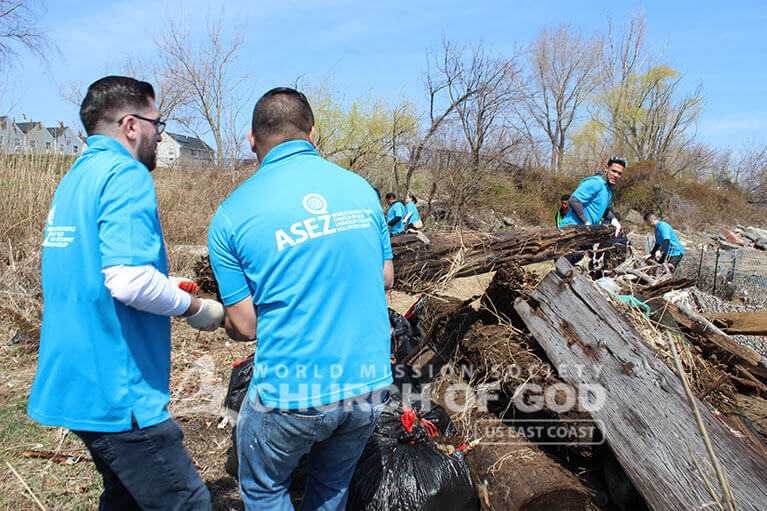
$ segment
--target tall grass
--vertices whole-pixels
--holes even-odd
[[[0,241],[0,314],[3,318],[0,325],[2,329],[19,329],[34,336],[38,333],[42,310],[42,296],[39,270],[43,232],[50,203],[58,183],[74,162],[74,157],[55,155],[0,155]],[[196,257],[193,253],[173,249],[180,245],[205,244],[209,221],[218,206],[235,187],[251,174],[247,171],[233,172],[218,172],[214,170],[181,170],[159,169],[153,173],[165,238],[170,250],[170,265],[173,272],[188,272]]]

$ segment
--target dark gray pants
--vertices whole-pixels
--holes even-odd
[[[96,467],[103,477],[104,489],[100,499],[99,511],[124,510],[211,510],[211,498],[208,490],[198,474],[191,458],[182,444],[183,434],[177,423],[172,418],[161,423],[140,430],[134,420],[134,430],[117,433],[74,431],[85,443],[91,454]]]

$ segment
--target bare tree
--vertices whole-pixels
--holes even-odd
[[[475,172],[479,169],[483,148],[493,138],[495,143],[504,140],[506,127],[501,123],[511,104],[520,97],[515,86],[521,73],[516,54],[509,57],[493,56],[481,41],[471,49],[469,57],[461,62],[463,69],[457,75],[455,80],[451,80],[447,89],[450,100],[454,103],[459,123],[469,149],[471,167]]]
[[[464,48],[444,39],[441,48],[427,51],[427,70],[423,77],[424,84],[429,103],[429,124],[424,134],[411,147],[408,167],[405,182],[405,190],[409,190],[412,177],[421,161],[424,149],[431,139],[446,120],[450,118],[461,104],[473,96],[478,91],[472,87],[464,88],[460,95],[450,93],[451,89],[456,89],[460,80],[465,80],[464,75],[466,71],[463,59]]]
[[[32,0],[0,0],[0,72],[8,67],[15,58],[17,58],[21,49],[28,51],[44,60],[50,57],[51,53],[57,51],[56,47],[49,38],[46,30],[41,24],[42,18],[45,12],[45,6],[43,2]]]
[[[165,114],[201,138],[207,133],[212,136],[216,146],[216,162],[219,169],[223,168],[226,160],[235,156],[226,154],[228,144],[227,127],[236,117],[235,113],[243,101],[239,86],[248,77],[234,74],[234,65],[243,42],[242,34],[238,29],[225,31],[221,18],[209,20],[204,31],[199,37],[186,22],[179,22],[168,17],[165,34],[156,41],[158,55],[156,77],[162,91],[162,96],[170,103],[162,105]]]
[[[744,146],[739,159],[735,168],[734,173],[738,182],[750,196],[752,202],[762,204],[767,203],[767,145],[760,145],[753,141]]]
[[[550,143],[550,164],[552,172],[559,173],[562,169],[567,142],[567,132],[576,120],[581,108],[597,87],[598,54],[599,48],[598,40],[595,35],[588,39],[580,32],[573,31],[568,25],[561,25],[556,28],[545,28],[540,31],[536,40],[530,45],[528,53],[529,77],[525,89],[525,112],[521,116],[523,124],[527,127],[526,114],[544,132]]]

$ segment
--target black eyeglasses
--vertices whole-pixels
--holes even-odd
[[[134,113],[132,114],[127,114],[120,118],[117,122],[119,126],[125,118],[129,116],[135,117],[139,119],[147,121],[153,124],[158,134],[161,134],[165,131],[166,123],[158,119],[154,119],[148,118]]]

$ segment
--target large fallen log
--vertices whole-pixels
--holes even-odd
[[[465,457],[478,489],[478,494],[484,511],[548,511],[554,509],[561,511],[580,511],[585,510],[591,493],[575,476],[543,452],[516,429],[508,426],[495,415],[478,410],[475,403],[469,402],[458,388],[469,388],[464,379],[439,380],[430,390],[431,398],[450,412],[453,423],[462,438],[472,446]]]
[[[527,300],[521,298],[516,301],[516,309],[565,381],[577,387],[598,384],[605,389],[606,398],[604,404],[591,412],[617,458],[652,509],[666,511],[699,509],[714,500],[696,464],[720,496],[717,481],[678,376],[655,355],[628,321],[599,291],[594,283],[581,275],[563,258],[556,262],[557,270],[549,273]],[[704,403],[696,400],[715,452],[727,475],[739,510],[760,511],[767,500],[767,462],[733,434]]]
[[[484,510],[505,511],[583,511],[590,496],[589,492],[573,474],[558,464],[520,434],[508,427],[497,417],[491,414],[478,414],[471,417],[477,434],[488,440],[480,443],[467,454],[466,458],[478,488],[478,493]]]
[[[402,234],[393,236],[391,240],[396,278],[399,283],[417,279],[424,280],[433,280],[445,275],[457,277],[489,272],[502,263],[510,261],[523,265],[553,259],[566,254],[578,252],[580,248],[611,240],[615,230],[610,226],[589,226],[580,228],[548,229],[543,228],[485,233],[474,231],[436,231],[426,233],[431,242],[428,246],[414,234]]]

